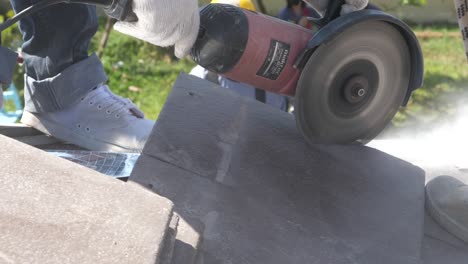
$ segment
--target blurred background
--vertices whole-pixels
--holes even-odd
[[[455,10],[452,0],[376,0],[371,2],[378,5],[386,11],[404,19],[414,29],[421,43],[425,59],[425,86],[414,93],[408,106],[400,111],[384,134],[406,133],[404,131],[424,131],[440,125],[459,117],[460,106],[465,105],[468,92],[468,65],[466,61],[461,35],[457,26]],[[169,48],[160,48],[124,35],[112,30],[113,21],[108,19],[101,10],[100,15],[100,28],[92,43],[91,51],[96,52],[101,58],[109,77],[108,83],[113,91],[122,97],[128,97],[147,114],[150,119],[156,119],[176,78],[181,71],[188,72],[195,66],[189,59],[178,60],[172,55],[173,51]],[[286,0],[254,0],[257,10],[272,16],[277,16],[279,10],[286,5]],[[21,35],[15,26],[3,33],[3,45],[15,50],[19,49],[21,44]],[[13,15],[9,2],[4,0],[0,0],[0,21]],[[22,95],[24,69],[18,65],[14,79],[14,84]],[[199,1],[200,5],[207,4],[209,0]],[[7,103],[6,108],[15,107]]]

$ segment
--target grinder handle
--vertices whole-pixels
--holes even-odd
[[[341,8],[342,5],[345,4],[345,0],[330,0],[327,7],[325,15],[321,18],[318,19],[314,18],[309,18],[310,21],[320,27],[322,27],[329,23],[331,21],[340,16]]]
[[[112,17],[120,21],[133,22],[134,22],[138,21],[138,17],[136,15],[132,10],[132,0],[114,0],[109,4],[105,4],[104,10],[108,16]],[[97,1],[109,2],[108,0],[92,0],[99,2]]]
[[[28,7],[24,9],[11,18],[7,19],[7,20],[0,24],[0,33],[6,29],[12,26],[21,19],[39,11],[50,6],[62,3],[75,4],[87,4],[104,6],[106,13],[110,16],[120,21],[134,22],[139,20],[136,15],[132,10],[131,3],[132,0],[43,0]]]
[[[328,21],[328,22],[338,17],[339,17],[341,10],[342,5],[345,4],[345,0],[331,0],[329,3],[325,17]]]

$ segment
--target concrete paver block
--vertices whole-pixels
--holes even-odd
[[[173,204],[168,200],[148,191],[135,183],[126,183],[103,175],[65,160],[54,157],[42,151],[0,135],[0,183],[2,187],[0,194],[0,263],[114,263],[158,263],[161,252],[161,246],[170,220],[172,216]]]

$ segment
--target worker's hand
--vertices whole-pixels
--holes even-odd
[[[369,2],[369,0],[345,0],[346,3],[342,5],[341,14],[342,15],[344,15],[353,12],[365,9],[367,6]]]
[[[199,31],[200,20],[197,0],[132,0],[132,10],[138,18],[138,22],[117,22],[114,27],[116,30],[128,35],[130,35],[148,42],[163,47],[175,45],[175,55],[180,58],[187,55],[195,42]]]

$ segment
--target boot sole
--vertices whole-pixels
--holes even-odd
[[[430,192],[426,186],[426,208],[431,216],[441,226],[447,231],[451,234],[464,242],[468,244],[468,229],[455,221],[443,212],[432,200]]]
[[[30,126],[40,131],[45,134],[50,135],[54,137],[63,141],[68,142],[83,148],[91,150],[101,151],[124,152],[139,152],[141,150],[129,149],[105,142],[81,135],[54,122],[46,120],[41,120],[31,113],[25,111],[23,114],[20,122],[25,125]]]

